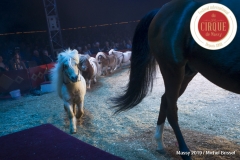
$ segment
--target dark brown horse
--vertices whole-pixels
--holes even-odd
[[[238,94],[240,93],[240,34],[239,30],[231,43],[223,49],[215,50],[211,50],[205,49],[198,45],[193,38],[190,31],[190,25],[191,17],[198,8],[204,4],[193,0],[173,0],[165,5],[159,10],[155,10],[148,13],[139,23],[135,31],[132,47],[132,54],[130,76],[127,88],[123,95],[112,100],[115,102],[116,113],[130,109],[140,103],[147,94],[149,90],[153,85],[153,80],[155,76],[156,62],[158,63],[163,77],[165,88],[165,92],[161,99],[160,109],[155,137],[157,141],[159,152],[164,151],[164,146],[162,142],[162,135],[166,117],[173,129],[179,144],[179,150],[183,159],[191,159],[190,152],[184,140],[178,123],[177,106],[177,100],[184,92],[189,83],[196,74],[200,73],[210,81],[222,88]],[[228,7],[234,14],[236,19],[240,20],[239,0],[214,0],[216,2],[220,3]],[[210,0],[204,0],[205,3],[214,2]]]
[[[90,63],[88,59],[90,57],[83,55],[82,56],[81,54],[80,59],[79,67],[82,72],[82,76],[84,77],[86,81],[87,89],[90,89],[91,81],[93,80],[95,84],[96,80],[96,77],[93,76],[95,76],[93,67]]]

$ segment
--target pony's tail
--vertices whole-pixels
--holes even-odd
[[[150,87],[152,91],[153,81],[154,76],[155,78],[156,69],[156,65],[155,58],[149,53],[148,36],[148,29],[152,20],[159,10],[153,10],[143,17],[137,26],[134,35],[132,45],[132,50],[131,65],[129,81],[126,89],[124,94],[119,97],[117,97],[110,100],[116,105],[112,107],[116,109],[115,113],[118,113],[123,111],[128,110],[140,103],[147,94],[149,90]]]

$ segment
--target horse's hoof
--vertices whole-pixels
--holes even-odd
[[[160,149],[162,150],[155,150],[159,153],[162,154],[166,154],[166,153],[165,149]]]
[[[73,129],[72,131],[70,128],[70,134],[76,134],[77,133],[77,129]]]

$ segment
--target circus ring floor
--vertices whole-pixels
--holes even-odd
[[[163,156],[155,152],[156,144],[152,137],[154,133],[157,118],[159,110],[160,98],[164,91],[164,87],[162,77],[159,72],[154,85],[153,92],[146,97],[141,104],[129,111],[113,116],[113,110],[110,109],[109,97],[115,96],[122,91],[127,83],[129,73],[128,69],[123,69],[107,77],[99,77],[97,84],[93,85],[92,89],[88,90],[85,99],[85,115],[78,124],[77,130],[77,134],[73,134],[74,137],[108,152],[126,159],[136,160],[143,159],[149,160],[162,159],[181,159],[175,154],[178,149],[176,139],[170,126],[167,122],[164,134],[164,141],[167,148],[167,154]],[[193,159],[240,159],[240,95],[235,94],[222,89],[216,86],[198,74],[192,81],[183,95],[179,98],[178,105],[179,123],[187,143],[191,151],[202,151],[206,153],[206,151],[227,151],[231,152],[235,151],[236,154],[231,156],[211,155],[193,156]],[[69,134],[69,122],[63,107],[63,101],[54,93],[50,93],[39,96],[26,95],[16,100],[8,100],[0,101],[0,136],[5,135],[46,123],[50,123],[65,132]]]

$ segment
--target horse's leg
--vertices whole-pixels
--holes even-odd
[[[156,131],[154,137],[157,143],[157,151],[160,153],[165,153],[164,147],[165,148],[163,141],[163,132],[165,120],[167,115],[166,116],[167,104],[165,92],[161,99],[161,102],[159,114],[157,124]]]
[[[111,75],[113,72],[113,68],[114,70],[113,66],[111,66],[109,72]]]
[[[77,131],[76,126],[76,120],[73,110],[72,106],[74,105],[71,106],[71,104],[65,101],[64,104],[64,105],[66,108],[70,122],[70,133],[73,134],[71,133],[76,133],[76,129]]]
[[[121,65],[119,65],[119,58],[116,63],[116,65],[114,69],[113,68],[114,71],[118,69],[117,68]]]
[[[90,89],[90,85],[91,81],[90,79],[86,79],[87,89]]]
[[[79,119],[83,116],[84,112],[84,100],[83,99],[85,98],[83,98],[80,103],[77,104],[78,110],[77,115],[76,113],[76,118]]]
[[[87,90],[88,89],[90,89],[91,81],[91,79],[90,79],[86,81],[88,82]]]
[[[109,69],[105,72],[108,74],[105,75],[110,75],[111,73]]]
[[[96,76],[95,74],[93,80],[95,84],[97,81]]]
[[[105,75],[106,77],[109,73],[108,72],[108,67],[109,66],[105,67]]]
[[[163,135],[164,125],[167,114],[167,102],[166,95],[165,92],[161,99],[160,111],[159,114],[157,124],[156,131],[154,137],[157,142],[157,151],[160,153],[165,153],[165,147],[163,141]],[[179,97],[183,94],[187,86],[192,79],[196,74],[198,72],[195,72],[188,76],[186,74],[185,76],[181,86],[179,93]]]
[[[178,123],[178,119],[177,110],[178,110],[177,105],[177,101],[180,94],[180,92],[181,86],[184,80],[185,72],[185,66],[167,66],[169,67],[164,66],[162,67],[161,65],[161,71],[163,76],[165,87],[165,91],[167,106],[167,117],[168,121],[173,129],[175,134],[178,141],[179,147],[179,151],[187,153],[189,155],[182,155],[181,157],[184,159],[191,159],[190,155],[190,151],[187,146],[183,137]]]
[[[76,104],[71,105],[73,106],[73,112],[75,116],[76,114]]]

